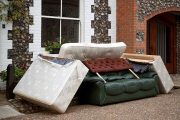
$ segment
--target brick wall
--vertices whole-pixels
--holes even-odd
[[[134,7],[135,1],[131,0],[125,0],[127,1],[121,0],[117,0],[117,16],[116,14],[117,18],[117,41],[120,42],[121,42],[121,41],[126,43],[127,45],[126,53],[127,52],[132,52],[134,48],[135,34],[135,12]]]
[[[8,49],[8,58],[11,59],[12,59],[12,63],[17,67],[24,69],[27,69],[30,65],[32,61],[31,60],[33,53],[31,52],[29,52],[29,43],[32,43],[33,41],[33,34],[30,34],[29,31],[29,25],[32,25],[33,23],[33,17],[29,15],[29,7],[32,6],[33,6],[33,0],[24,0],[23,3],[22,7],[21,5],[21,10],[18,12],[22,13],[27,14],[26,18],[21,17],[18,19],[13,21],[12,30],[10,31],[9,29],[8,34],[8,39],[12,39],[12,49]],[[27,21],[30,20],[29,22]]]
[[[2,24],[6,24],[6,28],[0,28],[0,71],[6,69],[7,65],[12,63],[17,63],[19,67],[21,60],[25,58],[28,62],[29,64],[31,60],[33,61],[39,53],[41,53],[45,52],[44,48],[41,47],[41,1],[43,0],[25,0],[26,2],[31,3],[33,4],[29,5],[28,5],[27,9],[26,9],[30,15],[32,19],[32,24],[25,26],[29,29],[26,29],[27,36],[21,36],[29,41],[23,42],[23,45],[25,45],[18,48],[17,46],[21,44],[22,46],[22,42],[17,44],[18,39],[20,38],[13,38],[11,34],[13,32],[9,31],[12,30],[12,24],[8,23],[10,24],[0,22],[0,26],[2,26]],[[91,21],[94,20],[94,13],[91,12],[91,6],[94,5],[95,1],[93,0],[81,0],[80,10],[81,10],[80,16],[81,22],[81,42],[91,43],[91,36],[95,35],[94,31],[95,32],[93,28],[91,28]],[[107,37],[108,36],[112,37],[111,38],[111,42],[116,42],[116,0],[108,0],[108,4],[111,10],[111,13],[108,18],[108,21],[111,21],[111,29],[109,29]],[[24,48],[24,46],[26,47],[24,51],[23,50],[19,50],[20,48]],[[29,55],[28,59],[26,56],[24,58],[24,53],[25,54]],[[13,24],[15,27],[19,25],[17,25]],[[16,55],[13,54],[16,52]],[[12,43],[13,40],[13,45]],[[9,48],[9,53],[8,51]],[[9,55],[9,60],[8,58]]]
[[[126,43],[127,44],[127,48],[126,52],[145,54],[147,53],[147,32],[146,34],[147,28],[147,21],[154,17],[154,16],[158,15],[162,13],[176,11],[176,12],[180,12],[180,1],[178,0],[166,1],[168,0],[129,0],[123,1],[125,0],[117,0],[117,26],[117,41],[122,41]],[[177,22],[177,40],[176,38],[177,44],[177,54],[177,73],[180,73],[180,31],[180,24],[179,26],[180,20],[178,21]]]
[[[111,28],[111,23],[113,22],[108,20],[110,20],[109,16],[110,16],[112,12],[111,10],[111,6],[108,5],[111,3],[113,3],[113,1],[109,2],[109,0],[95,0],[94,3],[95,4],[91,6],[91,12],[94,13],[94,20],[91,21],[91,26],[94,30],[94,34],[95,35],[91,36],[91,42],[94,43],[111,43],[111,36],[109,36],[109,32]],[[112,4],[110,5],[114,6],[115,2],[114,4]],[[112,20],[112,15],[111,18]]]
[[[164,12],[175,11],[180,11],[180,2],[179,0],[169,1],[164,0],[160,0],[161,2],[156,1],[158,0],[125,0],[127,1],[121,0],[117,0],[117,41],[122,41],[126,43],[127,44],[127,48],[126,52],[137,53],[145,53],[147,52],[146,47],[146,43],[147,43],[146,39],[147,21],[148,20],[156,15],[160,14]]]

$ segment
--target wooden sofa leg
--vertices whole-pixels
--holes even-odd
[[[128,70],[138,79],[140,79],[140,77],[134,72],[130,69]]]

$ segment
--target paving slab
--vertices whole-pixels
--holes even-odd
[[[9,104],[5,96],[5,91],[0,91],[0,106],[4,105],[8,105]]]
[[[20,113],[10,106],[8,105],[2,105],[4,106],[0,106],[0,119],[5,118],[16,116],[22,115],[24,115]]]
[[[4,81],[0,79],[0,91],[7,89],[6,88],[6,81]]]
[[[171,74],[172,79],[174,83],[174,88],[180,88],[180,74]]]

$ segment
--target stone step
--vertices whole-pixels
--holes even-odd
[[[0,106],[0,119],[5,118],[17,116],[21,115],[25,115],[21,113],[15,110],[15,109],[8,105],[2,105],[4,106]]]

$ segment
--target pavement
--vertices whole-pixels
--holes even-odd
[[[101,120],[107,120],[111,119],[116,120],[180,120],[180,89],[174,89],[168,94],[161,94],[155,97],[137,100],[126,102],[115,104],[103,106],[104,107],[89,105],[78,105],[70,106],[64,114],[60,114],[53,112],[55,111],[46,110],[41,112],[30,114],[25,114],[25,115],[18,112],[12,107],[11,108],[12,104],[5,99],[5,92],[0,91],[0,120],[53,120],[92,120],[96,119]],[[175,88],[180,88],[180,74],[175,74],[177,75],[171,75],[176,86],[179,86]]]
[[[77,105],[69,107],[67,111],[63,114],[59,114],[49,110],[37,113],[24,115],[15,117],[7,118],[3,120],[96,120],[147,120],[180,120],[180,89],[174,89],[168,94],[161,94],[155,97],[137,100],[126,102],[115,104],[104,106],[83,105]]]

